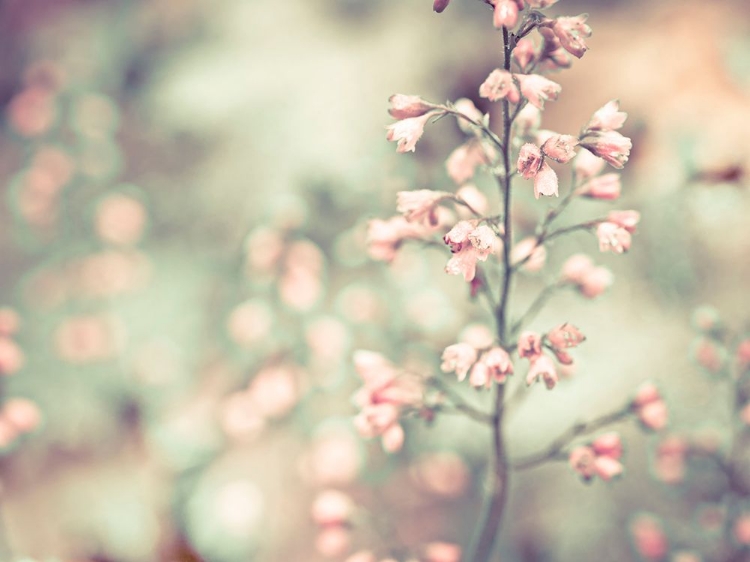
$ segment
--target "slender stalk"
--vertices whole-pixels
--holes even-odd
[[[492,429],[493,453],[492,468],[489,475],[488,490],[482,516],[477,525],[477,532],[467,560],[474,562],[487,562],[491,560],[497,534],[499,530],[508,496],[508,463],[503,431],[505,385],[495,385],[493,424]],[[511,266],[512,228],[511,215],[510,131],[512,123],[509,103],[506,98],[503,102],[503,134],[500,142],[504,174],[498,179],[502,190],[504,228],[503,239],[504,244],[503,257],[504,268],[499,303],[496,309],[496,316],[498,336],[502,346],[506,347],[508,306],[513,270]],[[511,61],[511,48],[509,30],[503,26],[504,69],[510,71]]]

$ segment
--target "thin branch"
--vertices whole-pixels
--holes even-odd
[[[560,460],[565,458],[562,454],[564,450],[575,438],[592,432],[622,420],[632,413],[631,406],[629,402],[626,406],[611,413],[587,422],[583,422],[575,424],[556,439],[547,447],[539,452],[516,460],[511,463],[511,467],[515,470],[531,468],[553,460]]]

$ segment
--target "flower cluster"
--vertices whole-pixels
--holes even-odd
[[[607,481],[623,473],[623,466],[621,462],[623,452],[622,441],[617,433],[607,433],[596,438],[590,444],[577,447],[572,450],[569,456],[569,464],[585,481],[589,481],[595,477]]]

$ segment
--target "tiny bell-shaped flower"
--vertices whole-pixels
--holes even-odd
[[[563,135],[555,134],[548,138],[542,145],[541,150],[544,155],[560,163],[566,163],[573,159],[576,154],[574,149],[578,143],[578,139],[570,135]]]
[[[592,199],[607,200],[614,200],[619,198],[621,193],[621,186],[620,175],[613,173],[595,177],[583,184],[577,191],[578,195]],[[591,154],[586,151],[585,154]]]
[[[581,140],[580,145],[588,150],[596,156],[604,160],[617,169],[622,169],[629,158],[630,152],[632,148],[632,141],[616,131],[608,130],[602,132],[589,134]]]
[[[552,359],[548,355],[541,354],[530,359],[530,364],[525,383],[529,386],[540,379],[544,381],[546,386],[549,390],[553,389],[559,379],[555,365]]]
[[[386,137],[388,141],[397,142],[397,152],[402,153],[415,151],[416,144],[423,134],[426,123],[433,114],[433,112],[429,112],[420,116],[402,119],[386,127],[388,131]]]
[[[458,343],[446,347],[442,355],[442,359],[441,370],[446,373],[453,372],[457,375],[459,381],[463,381],[469,370],[477,360],[478,354],[477,349],[466,343]]]
[[[555,20],[552,26],[553,31],[559,40],[563,48],[571,54],[580,59],[588,49],[584,39],[590,37],[592,33],[591,28],[585,23],[588,16],[586,13],[575,17],[560,17]]]
[[[517,24],[519,11],[523,9],[523,2],[518,2],[515,0],[495,0],[494,4],[493,23],[495,28],[500,29],[504,27],[511,28]]]
[[[544,103],[548,100],[556,100],[561,91],[560,85],[540,75],[534,74],[526,75],[518,74],[514,77],[519,81],[521,93],[531,104],[540,109],[544,109]]]
[[[507,98],[512,103],[518,103],[520,100],[520,95],[511,73],[502,69],[494,69],[487,78],[481,85],[479,89],[479,95],[492,101],[496,101]]]
[[[393,118],[401,120],[409,118],[420,117],[436,108],[435,106],[424,101],[418,96],[414,95],[394,94],[389,99],[391,106],[389,113]]]
[[[397,192],[397,211],[403,214],[407,221],[412,222],[425,222],[433,226],[437,224],[436,208],[440,202],[453,197],[451,193],[424,189],[423,190],[407,191]]]
[[[619,100],[612,100],[595,112],[586,127],[584,131],[608,131],[619,130],[624,124],[627,118],[627,113],[619,111]]]

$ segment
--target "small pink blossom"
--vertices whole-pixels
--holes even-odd
[[[545,101],[550,100],[555,101],[562,90],[560,85],[540,75],[534,74],[527,75],[521,74],[515,75],[520,85],[521,94],[533,105],[540,109],[544,109]]]
[[[553,348],[561,350],[576,347],[587,338],[579,331],[581,330],[570,324],[566,323],[555,328],[546,334],[546,340]]]
[[[491,385],[490,371],[486,363],[480,360],[475,363],[471,369],[469,376],[469,382],[471,386],[476,388],[485,387],[489,388]]]
[[[580,59],[588,49],[584,39],[590,37],[592,33],[591,28],[585,23],[588,16],[586,13],[575,17],[558,17],[552,26],[552,29],[559,40],[563,48],[570,53]]]
[[[420,117],[434,109],[435,106],[424,101],[419,96],[413,95],[394,94],[389,99],[391,106],[388,113],[394,118],[400,120],[411,118]]]
[[[554,134],[545,141],[541,148],[542,153],[546,156],[560,163],[566,163],[573,159],[576,154],[574,149],[578,143],[578,139],[570,135],[566,135]]]
[[[456,198],[469,204],[473,210],[482,215],[488,214],[489,204],[486,195],[473,184],[465,184],[456,191]],[[460,205],[456,207],[460,217],[462,214],[471,215],[473,212],[464,206]],[[499,238],[497,241],[498,246],[501,246],[501,241]]]
[[[628,160],[632,146],[632,141],[628,138],[616,131],[605,131],[588,135],[581,141],[580,145],[590,151],[596,156],[604,160],[617,169],[622,169]]]
[[[500,69],[495,69],[481,85],[479,89],[479,95],[492,101],[496,101],[507,98],[512,103],[518,103],[520,99],[519,91],[510,72]]]
[[[668,409],[656,385],[650,382],[646,382],[640,386],[633,401],[632,406],[641,423],[645,428],[658,431],[666,427],[668,420]]]
[[[503,348],[495,346],[485,353],[482,358],[482,362],[489,367],[490,375],[497,383],[504,383],[508,375],[512,375],[514,371],[512,362],[509,355]]]
[[[620,197],[621,191],[621,186],[620,175],[613,173],[592,178],[578,189],[578,194],[586,198],[605,200],[614,200]]]
[[[500,29],[504,27],[511,28],[517,24],[519,11],[523,9],[523,2],[515,0],[494,0],[495,6],[494,5],[493,24],[495,28]]]
[[[569,457],[569,464],[571,468],[587,481],[591,479],[595,475],[594,464],[596,457],[594,451],[588,446],[578,446],[571,450]]]
[[[669,544],[661,522],[655,517],[645,513],[636,517],[631,523],[630,528],[634,541],[635,550],[645,559],[651,561],[661,560],[666,556],[669,551]]]
[[[524,331],[519,337],[517,348],[519,357],[532,359],[541,355],[542,349],[542,337],[538,333],[530,331]]]
[[[574,161],[574,171],[579,182],[587,181],[586,180],[598,175],[604,169],[605,161],[586,150],[580,151]]]
[[[438,13],[442,13],[448,6],[450,2],[450,0],[434,0],[433,5],[433,10]]]
[[[563,267],[561,281],[576,285],[580,292],[587,298],[594,298],[600,295],[613,284],[613,274],[607,268],[595,266],[589,257],[583,254],[575,254],[566,261]]]
[[[693,355],[698,364],[710,373],[717,374],[724,368],[726,361],[726,350],[716,341],[708,337],[699,337],[693,345]]]
[[[518,40],[512,54],[519,66],[524,69],[536,58],[536,49],[533,41],[527,38],[523,38]]]
[[[455,372],[459,381],[463,381],[472,365],[477,361],[478,354],[476,349],[470,345],[465,343],[458,343],[446,347],[442,355],[441,371],[446,372]]]
[[[416,144],[424,132],[424,128],[431,116],[433,116],[435,112],[428,112],[421,116],[402,119],[392,124],[387,127],[388,131],[386,137],[388,141],[397,142],[397,152],[402,153],[415,151]]]
[[[594,462],[595,472],[602,480],[608,481],[622,473],[624,468],[620,462],[608,456],[597,456]]]
[[[738,544],[746,546],[750,545],[750,514],[743,513],[735,521],[733,527],[733,535]]]
[[[635,233],[636,227],[640,220],[640,213],[632,210],[625,210],[621,211],[611,211],[607,217],[608,222],[613,223],[626,230],[630,233]]]
[[[410,222],[426,222],[431,225],[436,225],[438,221],[435,211],[438,204],[443,200],[452,198],[453,194],[446,192],[423,189],[412,191],[402,191],[397,193],[397,211],[403,214],[405,219]]]
[[[472,281],[476,274],[476,261],[486,261],[488,257],[493,251],[497,238],[493,231],[486,225],[476,226],[477,221],[460,221],[445,235],[444,240],[451,248],[453,255],[446,265],[445,272],[454,275],[463,275],[466,281]]]
[[[517,168],[519,173],[526,179],[531,179],[535,177],[539,171],[543,163],[543,156],[539,147],[531,143],[526,143],[520,148],[519,155],[517,162]]]
[[[405,434],[403,428],[400,424],[394,423],[387,428],[383,433],[381,437],[382,446],[385,451],[389,453],[395,453],[402,449],[405,439]]]
[[[481,112],[469,98],[461,98],[454,103],[454,109],[463,115],[475,122],[482,122],[483,118],[483,114]],[[474,132],[474,126],[467,120],[459,117],[456,121],[460,129],[466,134],[471,136]]]
[[[532,136],[541,125],[541,113],[540,109],[530,104],[526,104],[518,114],[514,122],[518,136],[524,138]]]
[[[619,111],[619,100],[612,100],[595,112],[584,130],[589,131],[612,131],[619,130],[624,124],[627,118],[627,113]]]
[[[550,357],[544,354],[540,354],[530,358],[530,364],[525,383],[529,386],[541,379],[545,382],[546,388],[552,390],[558,381],[558,376],[555,365]]]
[[[610,432],[601,435],[594,440],[591,444],[592,448],[598,456],[606,456],[616,460],[621,459],[623,452],[623,448],[620,436],[614,432]]]
[[[597,227],[597,235],[599,242],[599,248],[601,252],[610,251],[619,254],[626,252],[630,249],[632,238],[629,231],[612,222],[602,222]]]
[[[537,29],[544,40],[542,50],[538,60],[538,67],[541,70],[553,71],[563,68],[568,68],[572,65],[572,60],[569,54],[564,48],[552,29],[547,27]]]
[[[461,185],[473,178],[476,172],[477,167],[491,164],[486,151],[479,139],[471,139],[453,150],[446,161],[446,165],[447,173],[457,185]]]
[[[534,179],[534,195],[537,200],[541,196],[559,196],[558,189],[558,177],[554,170],[545,162],[544,162]]]
[[[0,336],[0,375],[12,375],[21,369],[25,362],[24,354],[20,347],[10,338]]]
[[[0,411],[0,418],[9,423],[20,433],[29,433],[36,429],[40,424],[42,420],[42,415],[38,405],[34,402],[25,398],[16,397],[14,398],[8,398]]]
[[[382,261],[391,262],[395,257],[398,250],[404,241],[408,239],[417,239],[421,237],[425,230],[418,225],[411,223],[401,216],[397,216],[386,220],[378,219],[373,219],[368,222],[366,240],[368,253],[371,258]]]
[[[655,470],[656,476],[662,481],[669,484],[674,484],[683,480],[685,475],[686,467],[686,456],[689,450],[689,445],[683,438],[676,436],[669,436],[662,440],[656,449]]]
[[[620,461],[622,454],[622,446],[619,436],[613,433],[600,436],[589,445],[576,447],[572,450],[569,456],[569,465],[582,476],[584,480],[590,480],[595,476],[607,481],[622,473],[623,467]]]
[[[523,263],[522,268],[526,271],[531,273],[540,271],[545,265],[547,253],[546,248],[542,245],[538,245],[537,237],[527,237],[516,244],[513,248],[511,254],[511,260],[514,265]]]

